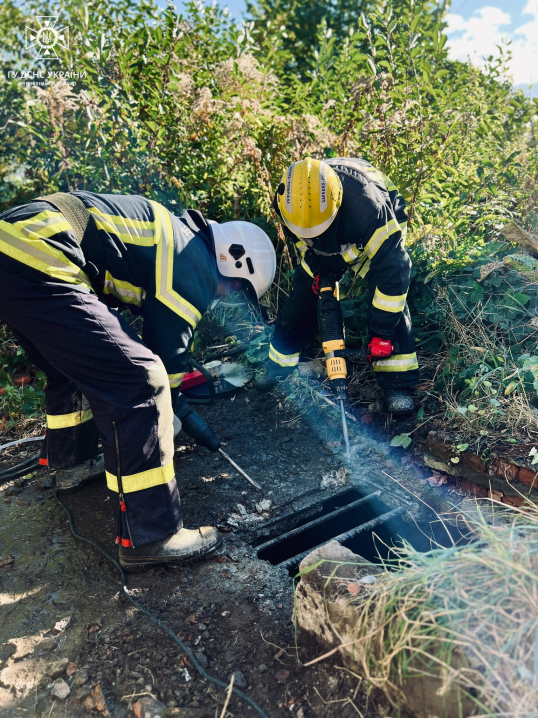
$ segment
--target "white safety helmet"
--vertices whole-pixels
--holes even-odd
[[[223,277],[229,278],[240,279],[250,285],[258,300],[267,292],[273,281],[276,270],[276,255],[274,247],[268,235],[259,227],[252,223],[244,221],[232,221],[221,224],[210,220],[208,222],[214,239],[218,270]]]

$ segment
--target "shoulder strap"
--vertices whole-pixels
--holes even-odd
[[[48,202],[61,212],[73,230],[77,241],[83,252],[87,262],[85,269],[89,276],[95,289],[98,278],[104,282],[105,257],[102,242],[93,216],[79,198],[67,193],[60,192],[38,198],[39,200]]]
[[[68,193],[59,192],[41,197],[37,199],[50,203],[62,213],[72,228],[76,237],[78,244],[81,245],[92,219],[91,214],[80,199]]]

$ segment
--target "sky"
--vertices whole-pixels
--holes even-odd
[[[478,65],[483,57],[496,53],[496,46],[510,39],[512,56],[509,67],[515,85],[526,89],[529,85],[533,85],[531,96],[538,96],[538,0],[493,0],[484,4],[484,0],[453,0],[448,19],[448,27],[447,31],[450,54],[453,59],[465,60],[468,56]]]
[[[538,97],[538,0],[458,0],[452,0],[448,21],[448,42],[451,58],[465,61],[468,57],[476,64],[480,64],[483,57],[497,53],[496,46],[508,41],[512,42],[510,48],[513,55],[510,65],[510,71],[515,86],[524,88],[527,93]],[[245,7],[244,0],[217,0],[223,7],[227,6],[233,15],[239,19]],[[532,90],[527,89],[532,84]]]

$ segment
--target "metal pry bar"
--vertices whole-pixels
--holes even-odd
[[[398,507],[375,518],[325,542],[278,564],[279,567],[288,569],[295,565],[299,564],[308,554],[332,541],[342,543],[365,531],[370,531],[380,525],[405,512],[404,507]]]
[[[344,400],[340,398],[340,405],[342,421],[342,425],[347,457],[349,459],[351,458],[349,436],[348,432],[346,416],[344,404]]]
[[[220,447],[218,451],[222,457],[228,461],[241,475],[259,491],[263,491],[262,487],[252,479],[248,475],[248,474],[239,467],[236,462],[231,459]]]

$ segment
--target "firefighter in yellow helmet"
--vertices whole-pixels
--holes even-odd
[[[292,293],[278,314],[265,375],[257,381],[257,388],[268,390],[297,367],[301,351],[308,345],[317,331],[317,286],[320,274],[331,272],[338,281],[348,271],[368,280],[369,291],[369,336],[368,355],[380,386],[384,391],[387,408],[393,414],[404,413],[414,410],[409,390],[420,380],[409,311],[406,300],[410,278],[411,262],[405,248],[407,221],[404,200],[390,180],[367,161],[354,158],[336,158],[323,161],[307,158],[289,166],[284,173],[274,198],[274,208],[284,224],[284,231],[295,243],[302,260],[295,272]]]

